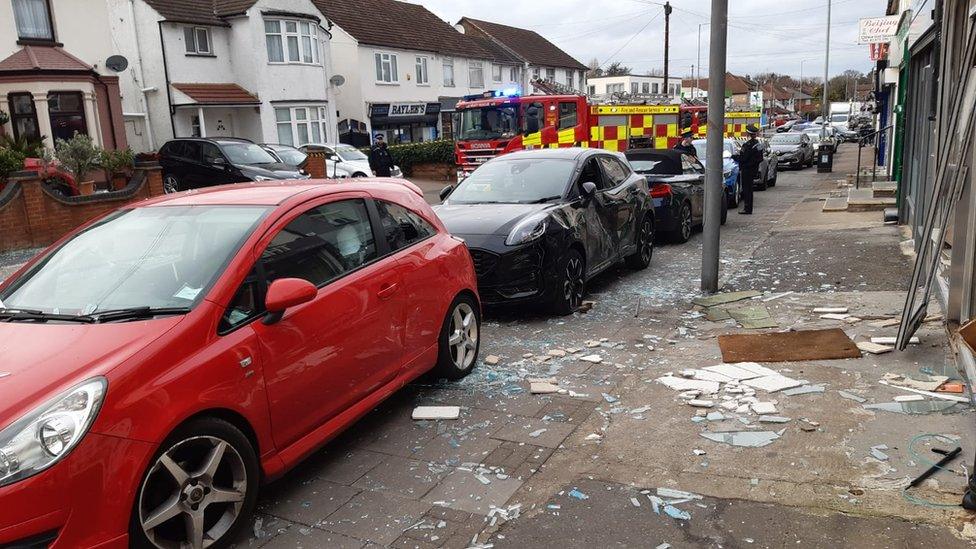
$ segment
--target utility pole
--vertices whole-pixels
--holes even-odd
[[[823,122],[821,130],[821,139],[826,139],[826,126],[829,119],[829,104],[828,100],[829,72],[830,33],[831,17],[831,0],[827,1],[827,19],[826,40],[825,53],[824,76],[822,107]]]
[[[668,86],[669,76],[669,26],[670,16],[672,9],[669,2],[666,2],[664,6],[665,22],[664,47],[664,78],[663,82],[664,88],[664,93],[670,95]]]
[[[711,158],[706,167],[705,202],[701,280],[702,292],[711,293],[718,291],[719,271],[721,201],[725,199],[722,158],[723,154],[725,107],[725,84],[728,8],[728,0],[711,0],[711,33],[709,54],[708,105],[708,114],[706,142],[706,158]]]

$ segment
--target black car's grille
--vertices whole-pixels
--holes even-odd
[[[476,274],[479,278],[488,274],[493,270],[497,263],[499,258],[498,254],[475,248],[469,250],[473,260]]]

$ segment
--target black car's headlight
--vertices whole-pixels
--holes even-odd
[[[523,244],[540,238],[546,231],[548,227],[549,219],[548,215],[543,213],[530,216],[518,223],[511,231],[506,239],[505,244],[511,246]]]
[[[107,381],[101,377],[96,377],[82,383],[46,402],[0,431],[0,486],[4,486],[30,477],[52,466],[68,454],[82,439],[94,421],[106,393]]]

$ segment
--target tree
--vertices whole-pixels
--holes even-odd
[[[629,75],[631,72],[631,67],[623,66],[619,61],[615,61],[606,68],[603,73],[604,76],[618,76]]]
[[[603,76],[603,69],[600,68],[600,64],[598,59],[594,57],[587,63],[588,69],[586,75],[589,78]]]

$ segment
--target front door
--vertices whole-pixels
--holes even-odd
[[[318,297],[311,302],[287,311],[280,321],[271,325],[254,323],[261,345],[274,438],[279,448],[288,446],[394,379],[402,366],[402,325],[404,312],[400,276],[395,260],[389,257],[381,258],[383,248],[377,240],[369,218],[366,197],[344,192],[300,214],[278,230],[262,255],[260,265],[267,283],[279,278],[302,278],[319,286]]]

